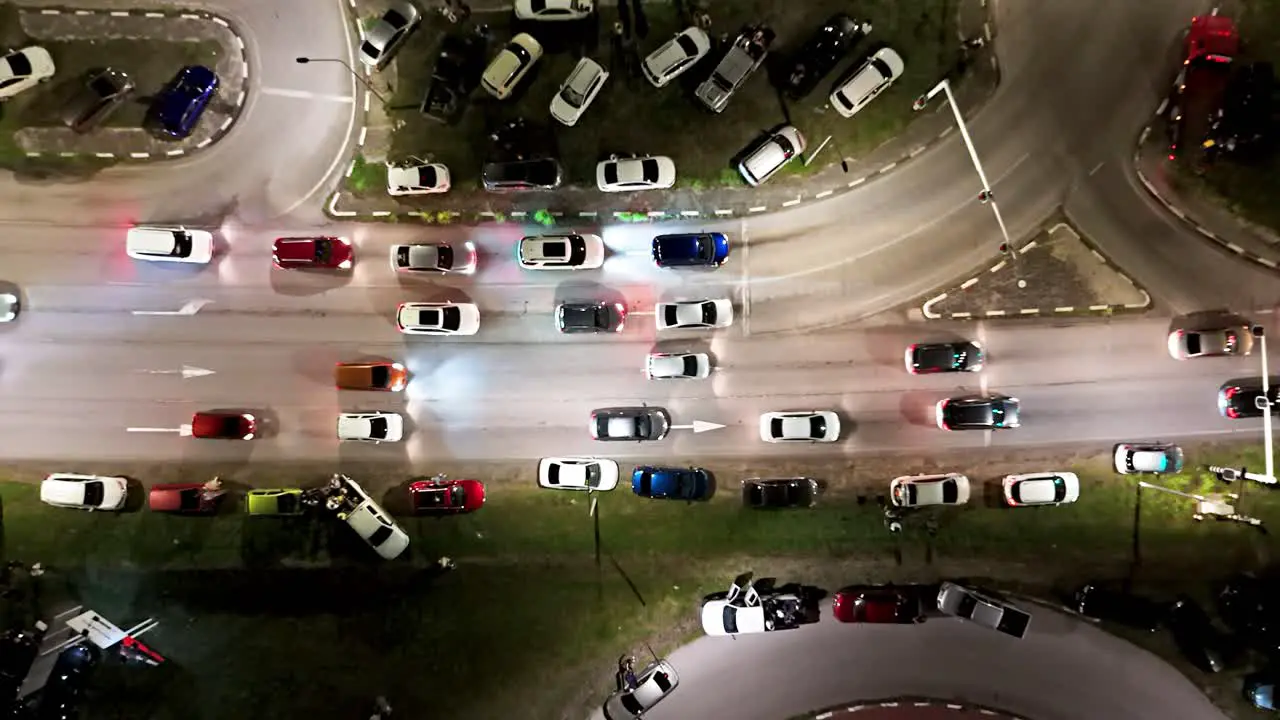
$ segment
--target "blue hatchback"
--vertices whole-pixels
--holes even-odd
[[[636,495],[653,499],[668,499],[699,500],[708,498],[710,490],[710,474],[703,468],[670,468],[642,466],[634,469],[632,480],[632,489]]]
[[[698,233],[696,234],[683,234],[661,235],[654,238],[652,244],[652,258],[659,267],[718,267],[726,261],[729,255],[729,240],[723,233]]]
[[[219,82],[213,70],[203,66],[186,66],[180,70],[173,80],[156,96],[150,109],[150,118],[156,127],[165,134],[175,138],[184,138],[190,135],[217,89]]]

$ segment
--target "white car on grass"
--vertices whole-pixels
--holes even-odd
[[[538,482],[541,487],[549,489],[585,491],[609,491],[616,487],[619,476],[619,469],[617,463],[607,459],[584,457],[541,458],[538,470]]]
[[[430,163],[411,157],[412,163],[400,165],[387,164],[387,191],[390,196],[399,196],[446,193],[451,187],[450,173],[445,165],[437,163]]]
[[[519,83],[543,54],[543,47],[534,37],[526,33],[519,33],[507,44],[490,63],[482,75],[481,84],[488,93],[500,100],[508,98]]]
[[[830,103],[837,113],[846,118],[852,117],[892,84],[904,71],[905,65],[902,59],[896,51],[886,47],[878,51],[833,91],[829,98]]]
[[[711,369],[711,363],[708,355],[704,353],[652,353],[647,356],[645,369],[647,376],[651,379],[702,379],[709,376]]]
[[[37,46],[29,46],[3,56],[0,60],[0,101],[6,100],[40,83],[47,81],[54,75],[56,68],[50,53],[44,48]]]
[[[477,333],[480,325],[480,315],[477,305],[469,303],[437,302],[439,303],[403,303],[397,307],[396,321],[401,333],[408,334],[448,335],[473,335]]]
[[[553,118],[567,126],[574,126],[601,90],[610,73],[594,60],[583,57],[563,83],[551,102],[550,111]]]
[[[517,0],[514,4],[515,17],[520,20],[554,21],[579,20],[588,17],[594,10],[594,0]]]
[[[41,482],[40,495],[41,501],[52,506],[90,510],[118,510],[124,507],[128,496],[127,481],[124,477],[87,475],[68,473],[52,473]]]
[[[709,52],[711,46],[710,39],[706,32],[698,27],[692,26],[679,33],[644,59],[642,69],[645,76],[655,87],[662,88],[690,68]]]
[[[661,659],[653,662],[636,674],[636,684],[634,688],[625,687],[613,693],[607,700],[604,706],[604,712],[607,720],[623,720],[627,718],[640,718],[675,689],[679,682],[678,675],[669,661]]]
[[[1176,473],[1182,470],[1184,462],[1184,452],[1178,445],[1159,443],[1120,443],[1114,447],[1114,468],[1118,474],[1136,474],[1149,473],[1153,474]]]
[[[520,240],[517,250],[517,256],[520,267],[527,269],[566,270],[592,269],[601,268],[605,259],[605,247],[601,236],[590,234],[567,233],[567,234],[527,236]]]
[[[734,314],[731,301],[727,298],[692,301],[680,301],[668,303],[658,303],[655,307],[656,326],[658,330],[690,329],[708,329],[729,327],[732,323]]]
[[[447,242],[422,243],[392,246],[390,250],[390,260],[393,270],[399,272],[427,272],[447,274],[472,274],[476,271],[478,256],[474,243],[467,241],[457,245]]]
[[[1004,499],[1009,506],[1046,505],[1057,505],[1075,502],[1080,498],[1080,483],[1078,477],[1073,473],[1065,471],[1007,475],[1002,482]]]
[[[970,497],[970,484],[967,476],[957,473],[905,476],[895,478],[890,485],[890,494],[893,505],[900,507],[919,507],[937,505],[965,505]]]
[[[128,229],[126,240],[126,254],[133,259],[162,262],[176,262],[206,264],[211,261],[213,254],[213,236],[209,231],[189,229],[181,226],[173,227],[149,227],[141,226]]]
[[[673,160],[665,156],[651,156],[647,157],[621,158],[616,157],[597,163],[597,181],[598,189],[603,192],[627,192],[671,188],[676,182],[676,168]]]
[[[337,437],[343,441],[358,441],[375,443],[400,441],[403,436],[403,418],[399,413],[379,411],[368,412],[340,413],[337,422]]]
[[[760,415],[760,436],[763,441],[772,443],[785,442],[835,442],[839,439],[841,427],[839,418],[834,411],[811,411],[770,412]]]

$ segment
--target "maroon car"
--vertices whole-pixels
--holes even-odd
[[[840,589],[835,595],[833,603],[833,614],[841,623],[909,624],[923,622],[923,615],[918,594],[909,588],[896,587],[892,585],[877,586],[852,586]]]
[[[183,514],[193,514],[202,515],[215,513],[219,499],[225,492],[221,487],[221,483],[216,479],[209,483],[181,483],[159,484],[152,487],[149,492],[149,507],[151,511]]]
[[[467,479],[449,480],[438,479],[412,482],[409,488],[411,505],[415,513],[424,514],[454,514],[470,512],[478,509],[484,504],[485,498],[484,486],[480,481]]]
[[[213,411],[211,412],[199,412],[194,415],[192,423],[192,435],[197,438],[220,439],[251,440],[256,435],[257,423],[255,416],[248,413],[224,412]]]
[[[345,238],[325,236],[318,237],[300,237],[276,238],[273,249],[273,262],[276,267],[284,269],[298,269],[317,268],[346,270],[353,266],[354,253],[351,242]]]

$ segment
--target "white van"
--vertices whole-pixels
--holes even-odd
[[[176,227],[135,227],[128,230],[126,241],[126,250],[129,257],[139,260],[166,262],[180,262],[206,264],[211,261],[213,254],[213,236],[208,231],[187,229],[181,226]]]
[[[805,149],[805,139],[794,126],[788,125],[779,129],[763,140],[747,153],[739,164],[738,169],[744,180],[753,187],[762,184]]]

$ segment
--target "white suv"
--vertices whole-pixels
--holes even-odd
[[[904,71],[905,65],[900,56],[891,48],[883,48],[866,61],[858,70],[836,88],[829,98],[831,104],[839,115],[846,118],[853,116],[893,83]]]
[[[805,150],[805,141],[803,136],[794,126],[786,125],[766,137],[748,152],[738,166],[738,170],[745,181],[753,187],[764,183],[789,162]]]
[[[583,57],[561,86],[558,92],[553,98],[550,105],[550,112],[553,118],[567,126],[574,126],[602,88],[610,73],[594,60]]]
[[[206,264],[211,261],[213,254],[213,238],[211,233],[203,230],[193,230],[180,227],[135,227],[128,230],[126,241],[126,251],[128,256],[134,259],[163,262],[177,262]]]
[[[590,234],[567,233],[562,235],[544,235],[523,237],[519,243],[517,253],[519,265],[526,269],[566,270],[591,269],[599,268],[604,264],[605,250],[602,238],[598,235]]]
[[[705,31],[695,26],[686,29],[646,57],[642,64],[642,70],[647,79],[656,87],[662,88],[690,68],[710,51],[710,39]]]

